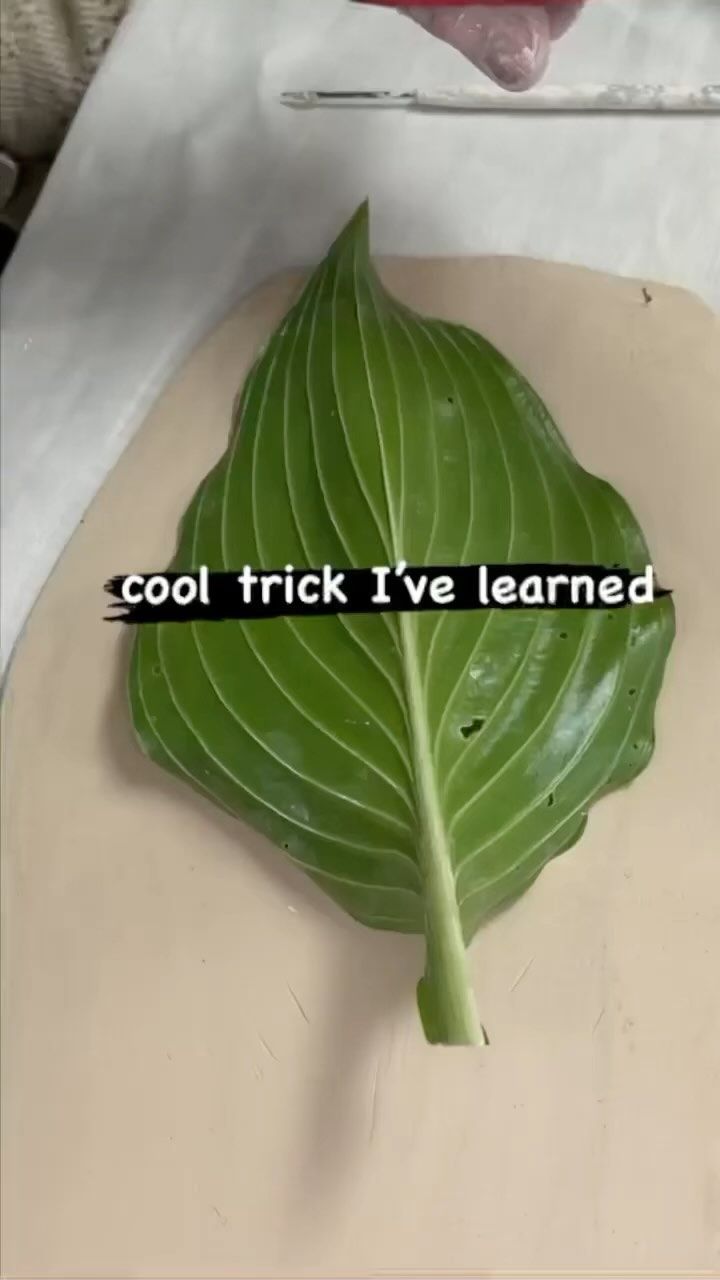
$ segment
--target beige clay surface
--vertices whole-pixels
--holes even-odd
[[[522,368],[546,400],[581,462],[618,485],[644,526],[662,582],[675,588],[679,630],[660,707],[655,762],[634,786],[600,803],[579,846],[549,866],[526,898],[487,927],[471,948],[474,978],[489,1049],[430,1049],[422,1038],[413,992],[424,961],[419,941],[371,933],[345,918],[270,847],[145,761],[133,743],[123,696],[129,633],[104,621],[104,581],[112,574],[165,568],[177,525],[197,482],[225,447],[232,401],[255,350],[287,307],[298,280],[284,277],[252,297],[208,339],[168,389],[91,508],[34,610],[11,669],[4,708],[3,821],[3,1275],[29,1277],[224,1277],[580,1270],[715,1271],[720,1267],[720,445],[720,325],[695,299],[676,291],[616,280],[574,269],[502,260],[388,263],[386,281],[414,306],[479,328]]]

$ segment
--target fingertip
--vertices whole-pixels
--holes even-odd
[[[531,88],[541,80],[547,68],[549,60],[549,40],[542,39],[533,47],[528,46],[508,53],[501,51],[497,53],[491,52],[480,66],[481,70],[499,86],[511,92],[522,92]]]
[[[454,47],[497,85],[511,92],[522,92],[538,82],[547,68],[550,52],[550,25],[546,8],[519,5],[499,9],[487,4],[460,6],[410,9],[409,14],[434,35]]]
[[[550,52],[550,32],[546,12],[542,10],[508,12],[503,21],[499,19],[490,32],[480,65],[481,69],[500,86],[510,91],[519,92],[529,89],[541,79],[547,68]]]

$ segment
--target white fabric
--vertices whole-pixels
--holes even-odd
[[[142,0],[128,18],[87,97],[3,282],[2,666],[39,591],[79,520],[174,367],[232,302],[272,272],[316,261],[357,203],[371,195],[375,251],[408,254],[522,254],[572,262],[685,286],[720,307],[720,125],[716,119],[508,118],[362,111],[292,112],[275,101],[280,89],[304,87],[428,87],[471,82],[475,75],[459,56],[398,14],[326,0]],[[589,0],[587,13],[554,51],[553,81],[720,82],[720,6],[710,0]],[[112,564],[109,572],[131,572],[139,566]]]

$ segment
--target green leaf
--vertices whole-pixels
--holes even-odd
[[[130,681],[132,715],[140,742],[148,756],[263,833],[355,919],[371,927],[426,935],[428,962],[417,995],[426,1035],[432,1042],[467,1044],[484,1042],[468,974],[466,947],[483,920],[529,887],[547,862],[579,840],[592,802],[638,775],[652,754],[654,709],[674,631],[674,606],[667,597],[650,605],[603,611],[488,611],[144,625],[137,630]],[[626,504],[610,486],[579,467],[544,407],[522,376],[483,339],[466,328],[419,317],[386,293],[369,259],[366,206],[341,235],[257,361],[245,385],[227,453],[200,487],[184,519],[173,570],[337,566],[535,562],[617,564],[640,571],[650,560],[642,534]]]

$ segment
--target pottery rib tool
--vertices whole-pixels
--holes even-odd
[[[521,93],[512,93],[480,87],[395,92],[390,90],[354,90],[344,91],[308,90],[281,93],[280,100],[286,106],[303,109],[329,107],[373,107],[481,112],[594,113],[720,114],[720,83],[696,87],[654,85],[586,84],[574,86],[548,85]]]

